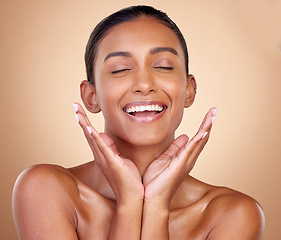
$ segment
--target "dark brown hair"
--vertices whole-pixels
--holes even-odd
[[[188,60],[188,53],[186,43],[184,38],[181,32],[177,26],[167,15],[168,14],[149,6],[139,5],[137,6],[133,6],[126,8],[120,10],[110,15],[104,19],[95,27],[90,36],[86,47],[85,56],[85,60],[87,76],[88,81],[92,84],[96,83],[95,82],[94,75],[94,62],[96,55],[99,43],[105,36],[111,28],[121,23],[132,21],[142,16],[152,17],[160,21],[164,25],[173,30],[178,37],[182,46],[185,55],[186,71],[187,75],[189,73]]]

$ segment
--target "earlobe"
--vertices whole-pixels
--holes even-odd
[[[80,90],[81,98],[84,104],[84,105],[87,109],[89,111],[93,113],[97,113],[101,111],[100,107],[98,103],[96,94],[96,90],[95,86],[90,83],[89,81],[85,80],[83,80],[80,85]]]
[[[184,107],[186,108],[190,107],[193,103],[194,102],[197,89],[197,84],[194,76],[190,74],[189,76],[188,74],[187,81],[186,94],[185,99],[185,103]]]

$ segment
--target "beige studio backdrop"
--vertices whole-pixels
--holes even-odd
[[[258,200],[264,208],[266,220],[265,240],[277,240],[281,238],[280,218],[281,212],[280,128],[281,116],[280,110],[281,68],[281,2],[277,0],[202,0],[160,1],[106,0],[102,1],[88,0],[81,1],[57,0],[46,1],[30,0],[0,0],[1,43],[0,47],[1,101],[1,175],[1,239],[17,239],[11,212],[11,198],[13,185],[19,173],[28,166],[41,163],[53,163],[68,167],[84,163],[92,159],[92,154],[76,121],[72,105],[73,101],[80,101],[79,84],[86,77],[83,59],[84,49],[90,33],[95,25],[107,15],[121,8],[134,4],[147,4],[163,10],[176,22],[184,34],[189,48],[191,73],[195,74],[198,84],[198,92],[196,102],[190,109],[186,109],[184,119],[177,133],[186,133],[190,136],[194,134],[206,111],[213,106],[218,107],[218,115],[208,144],[199,159],[191,175],[212,184],[228,186],[248,194]],[[92,121],[99,131],[103,130],[102,114],[90,116]]]

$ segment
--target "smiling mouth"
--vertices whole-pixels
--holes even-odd
[[[167,106],[156,104],[150,104],[148,105],[141,105],[129,106],[124,108],[124,111],[128,114],[135,117],[142,117],[140,118],[147,117],[152,117],[164,112],[167,107]]]

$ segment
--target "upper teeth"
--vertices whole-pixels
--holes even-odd
[[[136,112],[151,111],[161,111],[163,110],[163,106],[155,105],[145,105],[143,106],[133,106],[126,109],[126,112],[129,113]]]

